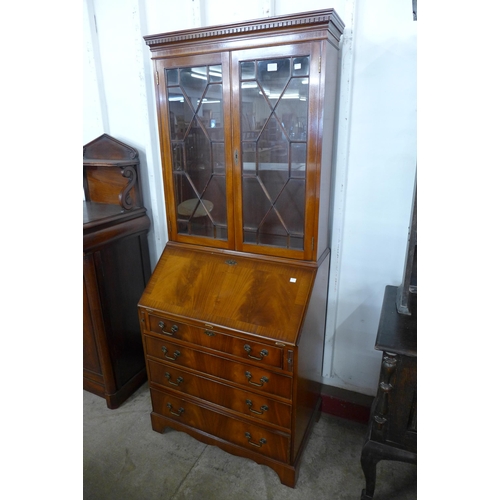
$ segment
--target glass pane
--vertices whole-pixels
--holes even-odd
[[[174,171],[183,171],[185,164],[184,145],[181,141],[176,143],[172,142],[172,163]]]
[[[291,170],[290,174],[291,178],[305,178],[306,160],[306,143],[291,143]]]
[[[255,64],[252,60],[251,62],[242,62],[241,65],[241,78],[242,80],[247,79],[255,79]]]
[[[214,66],[210,66],[209,69],[209,80],[211,83],[215,83],[222,82],[222,69],[221,65],[216,65]]]
[[[257,166],[256,159],[257,161],[257,146],[256,142],[243,142],[242,147],[243,175],[255,175]]]
[[[225,178],[222,176],[214,176],[211,182],[209,183],[202,199],[209,207],[211,204],[210,218],[214,226],[226,226],[226,189]]]
[[[179,87],[170,87],[168,90],[169,110],[170,126],[170,134],[172,139],[184,139],[188,127],[194,116],[194,112],[188,103],[187,103],[184,95]]]
[[[257,78],[266,96],[270,99],[274,100],[279,98],[290,78],[290,58],[285,59],[258,61],[257,66]]]
[[[309,74],[309,57],[297,57],[299,58],[294,58],[293,61],[292,76],[308,76]]]
[[[241,148],[243,162],[242,181],[244,242],[249,243],[296,249],[303,249],[305,214],[305,182],[309,81],[309,57],[288,57],[279,59],[247,61],[240,63],[240,119],[242,138]]]
[[[222,76],[221,65],[212,65],[167,70],[167,90],[171,137],[175,193],[175,201],[177,208],[177,230],[179,234],[186,234],[226,240],[227,236],[226,177],[223,107]]]
[[[244,228],[250,230],[257,231],[262,221],[265,217],[268,211],[272,209],[272,203],[261,188],[257,176],[251,177],[243,177],[243,201],[244,223]]]
[[[212,140],[219,140],[223,141],[224,137],[223,138],[224,133],[223,129],[224,123],[223,117],[222,94],[222,84],[213,84],[208,86],[207,91],[199,104],[199,116],[203,117],[203,124],[209,135]]]
[[[225,159],[225,149],[223,141],[222,143],[213,142],[212,144],[213,166],[214,174],[224,176],[226,168]]]
[[[309,87],[307,78],[293,78],[290,82],[283,94],[282,98],[276,107],[276,114],[280,122],[283,126],[288,136],[292,140],[306,140],[308,104],[307,100]]]
[[[167,85],[170,86],[174,85],[178,85],[179,83],[178,69],[171,69],[173,70],[168,70],[166,71],[167,79]]]
[[[243,136],[242,140],[256,140],[260,132],[272,113],[272,109],[266,100],[259,86],[255,82],[250,85],[243,81],[243,86],[241,90],[241,128]]]
[[[302,236],[304,223],[303,212],[305,189],[305,179],[301,180],[297,179],[291,179],[285,186],[275,204],[275,210],[280,216],[284,225],[287,230],[288,234],[298,236],[296,235]]]
[[[185,170],[198,193],[202,193],[210,179],[211,175],[211,151],[210,142],[204,131],[195,120],[193,125],[188,132],[185,142],[186,150],[186,157]]]

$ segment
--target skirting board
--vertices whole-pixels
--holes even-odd
[[[321,412],[328,414],[362,423],[369,423],[370,411],[374,397],[353,392],[331,386],[323,385],[321,392],[322,402]]]

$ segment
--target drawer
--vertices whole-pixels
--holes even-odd
[[[245,359],[259,362],[265,365],[278,368],[282,368],[283,360],[283,349],[249,340],[243,339],[222,333],[209,328],[199,328],[153,315],[149,315],[149,323],[150,331],[176,339],[192,343]]]
[[[273,432],[256,424],[252,424],[232,418],[223,414],[197,405],[186,400],[151,388],[152,407],[154,412],[192,427],[244,448],[283,462],[287,463],[290,451],[290,435]]]
[[[144,335],[144,347],[147,355],[175,365],[187,367],[225,380],[239,385],[245,388],[279,396],[284,398],[291,399],[292,391],[292,378],[265,369],[231,360],[176,344],[166,340]]]
[[[289,429],[291,425],[291,406],[254,393],[240,389],[173,367],[148,359],[148,368],[150,381],[174,391],[182,392],[238,412],[246,416]]]

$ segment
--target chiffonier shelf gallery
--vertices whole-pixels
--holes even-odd
[[[183,431],[204,442],[273,468],[286,486],[295,487],[300,457],[306,445],[307,436],[319,414],[321,378],[330,255],[329,240],[334,129],[339,44],[344,25],[335,12],[331,9],[220,26],[187,30],[144,37],[152,53],[169,241],[138,304],[152,403],[152,428],[160,433],[167,427]]]
[[[105,398],[108,408],[115,409],[147,380],[140,325],[136,311],[137,303],[151,274],[147,237],[150,222],[142,203],[139,179],[139,157],[135,149],[105,134],[104,134],[83,147],[83,185],[85,196],[83,207],[83,389]]]

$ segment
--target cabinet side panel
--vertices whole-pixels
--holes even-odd
[[[329,256],[328,254],[321,264],[317,272],[306,315],[303,326],[298,348],[298,369],[296,403],[296,414],[293,451],[292,459],[295,460],[303,447],[308,429],[312,423],[312,419],[320,398],[322,375],[322,365],[325,331],[327,294],[329,267]]]
[[[318,190],[320,194],[320,202],[318,218],[318,233],[317,256],[321,255],[324,250],[329,247],[330,237],[330,207],[332,202],[331,198],[333,191],[331,188],[334,164],[334,156],[336,149],[336,128],[337,84],[338,50],[329,43],[325,41],[324,46],[324,54],[322,58],[322,64],[324,75],[322,82],[324,89],[322,93],[324,101],[322,108],[323,112],[322,123],[321,168],[320,184]]]

